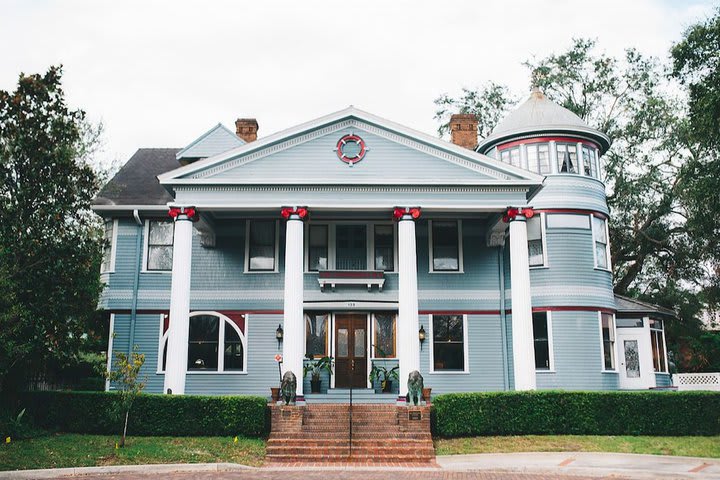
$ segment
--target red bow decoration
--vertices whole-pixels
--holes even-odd
[[[193,207],[170,207],[168,214],[171,218],[175,219],[182,214],[186,215],[189,220],[194,221],[198,220],[197,210]]]
[[[522,215],[528,219],[532,218],[534,215],[534,210],[531,208],[518,208],[512,207],[507,209],[503,217],[503,222],[507,223],[515,219],[518,215]]]
[[[299,207],[295,208],[289,207],[283,207],[281,210],[281,215],[285,220],[289,219],[291,215],[296,215],[303,219],[307,217],[308,213],[308,209],[305,207]]]
[[[406,207],[395,207],[393,211],[393,216],[394,220],[399,220],[406,215],[410,215],[414,219],[419,218],[421,213],[421,207],[414,207],[410,208]]]

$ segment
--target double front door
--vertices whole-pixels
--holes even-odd
[[[355,314],[336,314],[335,319],[335,388],[367,388],[367,316]]]

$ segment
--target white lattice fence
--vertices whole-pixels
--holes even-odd
[[[686,390],[707,390],[720,391],[720,373],[686,373],[682,374],[673,374],[673,385],[677,386],[679,391]]]

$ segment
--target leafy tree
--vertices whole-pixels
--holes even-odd
[[[125,446],[129,415],[135,400],[145,387],[146,380],[139,380],[139,375],[142,367],[145,361],[145,355],[137,352],[137,346],[133,346],[133,354],[129,356],[121,352],[116,353],[115,369],[111,371],[106,372],[106,378],[117,385],[119,392],[118,412],[119,416],[123,418],[123,427],[119,447]]]
[[[463,88],[461,96],[457,98],[453,98],[446,93],[433,101],[438,107],[435,117],[440,123],[438,133],[442,136],[449,132],[449,122],[451,114],[460,113],[466,114],[471,113],[478,118],[478,137],[485,137],[489,135],[494,127],[510,110],[517,101],[511,94],[507,87],[493,82],[489,82],[476,90]]]
[[[645,56],[629,48],[621,59],[597,52],[595,40],[577,39],[567,51],[527,62],[532,86],[538,87],[552,100],[575,113],[595,128],[606,133],[614,142],[604,157],[604,180],[608,188],[608,204],[612,213],[610,222],[612,257],[616,292],[637,297],[680,310],[682,322],[668,328],[678,337],[698,331],[698,313],[705,306],[696,294],[717,288],[717,269],[710,268],[720,256],[720,242],[716,242],[718,223],[706,210],[699,215],[709,196],[720,202],[719,170],[712,176],[698,176],[698,170],[715,171],[718,162],[709,169],[707,151],[698,143],[695,131],[685,112],[683,90],[669,78],[667,68],[657,59]],[[513,102],[506,89],[495,85],[493,91],[502,97],[482,106],[476,104],[486,99],[488,88],[483,87],[474,92],[465,90],[456,100],[445,95],[435,100],[440,108],[435,117],[444,122],[449,107],[468,112],[492,111],[488,116],[492,124],[501,117]],[[714,50],[715,66],[719,56]]]
[[[102,245],[98,221],[90,210],[90,202],[98,189],[98,179],[89,162],[100,131],[88,124],[83,111],[70,109],[66,104],[61,84],[62,67],[52,67],[44,74],[20,75],[15,92],[0,91],[0,287],[3,294],[0,298],[0,390],[7,391],[20,386],[32,373],[42,371],[46,366],[66,363],[75,357],[87,333],[95,328],[97,299],[102,287],[98,276]]]

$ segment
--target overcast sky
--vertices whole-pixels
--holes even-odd
[[[103,160],[126,160],[138,147],[182,147],[220,121],[232,129],[236,117],[257,117],[262,136],[352,105],[428,133],[436,132],[433,100],[443,92],[456,93],[464,86],[474,87],[489,79],[506,84],[520,92],[528,90],[528,74],[521,61],[566,49],[574,37],[596,37],[602,50],[615,55],[631,45],[646,53],[664,57],[686,27],[710,14],[718,2],[704,0],[494,1],[262,1],[202,1],[0,0],[0,89],[14,90],[19,72],[44,72],[50,64],[64,64],[64,87],[71,106],[84,109],[92,120],[105,123]]]

